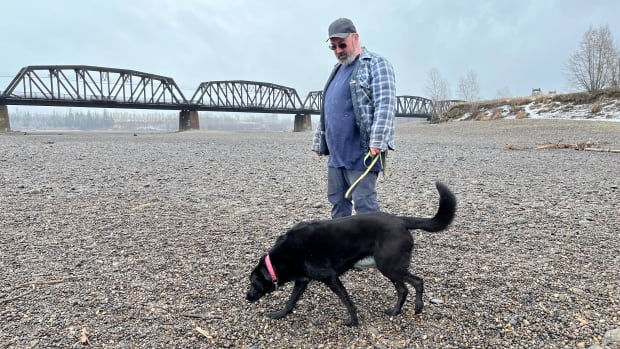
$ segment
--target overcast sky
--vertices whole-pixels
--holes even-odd
[[[338,17],[348,17],[355,23],[363,45],[391,61],[396,71],[397,94],[427,97],[428,72],[435,67],[450,85],[451,97],[457,99],[457,81],[472,69],[477,75],[482,99],[495,98],[500,90],[508,90],[512,96],[530,95],[532,89],[570,91],[564,72],[565,63],[576,50],[587,28],[608,25],[615,41],[620,42],[620,1],[614,0],[478,0],[472,1],[450,0],[404,0],[400,1],[332,0],[297,1],[285,0],[55,0],[31,0],[17,1],[1,0],[0,8],[0,90],[4,90],[20,68],[30,65],[90,65],[135,70],[174,78],[186,97],[190,98],[200,82],[218,80],[248,80],[268,82],[295,88],[303,100],[309,91],[321,90],[336,59],[326,44],[328,24]]]

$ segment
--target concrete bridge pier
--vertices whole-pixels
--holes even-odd
[[[10,125],[10,121],[8,113],[8,109],[6,105],[0,105],[0,133],[10,132],[11,130]]]
[[[312,124],[311,115],[309,114],[296,114],[295,116],[294,123],[294,127],[293,132],[300,132],[305,131],[312,130]]]
[[[194,130],[198,130],[200,129],[198,112],[194,110],[182,110],[179,115],[179,131]]]

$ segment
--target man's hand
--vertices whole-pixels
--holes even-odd
[[[381,149],[379,148],[371,147],[370,150],[371,154],[373,157],[376,156],[376,155],[381,153]]]

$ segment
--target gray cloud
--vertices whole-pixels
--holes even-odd
[[[62,0],[51,2],[41,1],[2,2],[0,28],[5,35],[2,41],[0,60],[0,90],[4,88],[22,66],[38,64],[86,64],[131,69],[173,77],[188,95],[203,81],[237,79],[265,81],[295,87],[301,95],[321,88],[335,60],[325,43],[327,26],[333,19],[343,16],[351,18],[358,28],[362,42],[370,49],[387,57],[396,66],[398,94],[423,95],[430,68],[437,68],[455,91],[458,79],[472,69],[477,73],[483,98],[493,98],[500,89],[508,88],[514,95],[527,95],[534,86],[546,90],[568,90],[562,68],[570,55],[576,51],[582,35],[591,25],[595,27],[608,24],[615,38],[620,39],[620,28],[615,24],[620,2],[596,0],[587,2],[578,1],[528,0],[504,2],[490,0],[473,2],[457,1],[333,1],[294,2],[279,0],[252,1],[150,0],[85,2],[76,0]]]

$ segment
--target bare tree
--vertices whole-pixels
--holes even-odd
[[[450,99],[450,91],[449,86],[447,82],[441,75],[438,69],[432,67],[429,72],[429,76],[427,80],[426,91],[430,97],[433,103],[434,109],[434,113],[432,116],[433,119],[437,119],[445,110],[444,105],[443,101]]]
[[[615,59],[613,61],[612,67],[612,71],[610,85],[616,87],[620,86],[620,46],[617,46],[616,55]]]
[[[614,82],[616,73],[616,68],[618,56],[609,27],[606,25],[597,29],[589,28],[584,34],[578,50],[569,60],[567,64],[567,76],[569,84],[573,87],[578,88],[583,88],[589,92],[599,90],[609,86]]]
[[[476,72],[472,70],[469,70],[466,76],[460,78],[457,88],[460,97],[466,101],[471,102],[475,101],[479,99],[479,85]]]
[[[435,101],[446,100],[450,98],[450,92],[448,84],[444,78],[441,75],[438,69],[434,68],[431,68],[427,82],[426,91],[430,97],[431,100]]]

